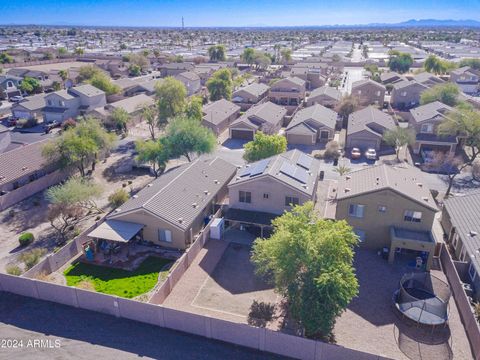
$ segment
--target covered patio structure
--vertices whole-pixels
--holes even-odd
[[[228,208],[224,215],[224,219],[229,222],[231,227],[238,226],[251,226],[255,227],[259,229],[259,236],[264,237],[266,230],[270,231],[272,228],[271,221],[280,215],[264,212],[244,210],[240,209],[232,208]]]
[[[424,268],[427,272],[431,268],[436,245],[435,241],[430,231],[416,231],[392,226],[390,229],[390,236],[391,244],[388,259],[389,263],[393,263],[395,259],[396,254],[400,253],[404,250],[410,251],[416,253],[416,259],[418,268]]]

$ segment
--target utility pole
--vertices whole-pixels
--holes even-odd
[[[184,29],[184,18],[182,15],[182,32]]]

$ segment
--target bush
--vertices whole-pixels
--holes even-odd
[[[16,265],[12,264],[10,264],[6,266],[6,272],[11,275],[20,276],[22,273],[22,271],[20,267]]]
[[[20,246],[26,246],[34,241],[34,235],[31,233],[27,232],[20,235],[19,240]]]
[[[274,320],[274,314],[275,308],[273,304],[263,302],[259,302],[254,300],[251,306],[250,311],[247,322],[251,325],[259,327],[265,327],[268,322]]]
[[[326,144],[326,148],[324,154],[324,158],[327,159],[334,160],[339,158],[340,156],[340,152],[339,154],[340,147],[337,141],[330,141]]]
[[[26,269],[28,270],[30,269],[37,264],[42,256],[46,253],[46,249],[39,249],[37,248],[20,254],[18,259],[25,264]]]
[[[475,304],[474,309],[475,316],[478,322],[480,323],[480,302]]]
[[[110,195],[109,194],[108,200],[111,205],[116,208],[117,207],[123,204],[129,199],[129,195],[127,191],[126,190],[122,188],[117,190]]]

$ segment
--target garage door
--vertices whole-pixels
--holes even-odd
[[[356,147],[365,150],[368,148],[371,148],[378,149],[378,145],[376,141],[375,140],[367,139],[351,139],[349,143],[349,147],[351,148]]]
[[[294,134],[287,134],[287,139],[288,143],[293,144],[312,145],[314,142],[312,138],[312,135]]]
[[[252,140],[253,140],[254,132],[251,130],[246,130],[232,129],[231,132],[231,137],[235,139]]]

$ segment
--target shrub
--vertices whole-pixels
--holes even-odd
[[[22,271],[20,267],[14,264],[10,264],[6,266],[6,272],[11,275],[20,276],[22,273]]]
[[[108,200],[111,205],[116,208],[124,203],[129,199],[129,195],[127,191],[126,190],[122,188],[117,190],[110,195],[109,194]]]
[[[274,316],[274,312],[275,308],[273,304],[263,302],[259,302],[254,300],[251,306],[247,321],[251,325],[259,327],[265,327],[268,322],[273,320]]]
[[[76,121],[70,118],[63,122],[62,127],[63,130],[67,130],[76,126],[77,125]]]
[[[30,269],[38,263],[40,259],[46,252],[46,250],[37,248],[20,254],[18,259],[25,264],[26,269],[28,270]]]
[[[338,159],[340,155],[339,153],[340,147],[337,141],[329,141],[326,145],[324,156],[325,159],[329,159],[333,160]]]
[[[474,309],[475,316],[478,322],[480,323],[480,302],[475,304]]]
[[[34,241],[34,236],[32,233],[28,232],[27,232],[20,235],[19,240],[20,246],[26,246]]]

